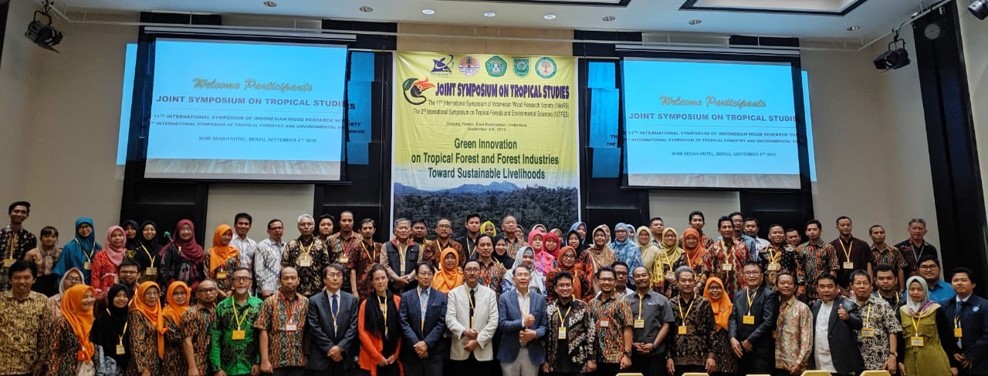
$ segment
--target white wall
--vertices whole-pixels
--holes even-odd
[[[248,236],[257,241],[267,239],[266,224],[270,219],[277,218],[283,221],[285,229],[283,239],[292,239],[298,237],[297,218],[301,213],[309,213],[317,217],[321,214],[312,214],[314,188],[313,184],[212,184],[209,190],[206,235],[204,244],[208,245],[217,226],[221,224],[234,225],[233,219],[235,214],[246,211],[253,217],[253,224]]]
[[[739,192],[730,191],[715,191],[711,192],[693,191],[649,191],[649,205],[650,217],[659,216],[663,218],[664,226],[676,229],[680,236],[689,225],[687,216],[691,211],[698,210],[704,212],[705,222],[704,232],[711,236],[715,236],[717,226],[716,221],[721,216],[740,210]],[[635,224],[636,227],[643,224]]]
[[[979,20],[970,13],[967,8],[969,2],[963,1],[958,1],[961,33],[971,101],[975,135],[977,146],[983,185],[988,184],[988,20]],[[984,189],[986,196],[985,202],[988,203],[988,189]]]
[[[34,9],[27,0],[13,0],[10,5],[3,46],[3,55],[0,61],[0,136],[0,149],[2,153],[0,159],[0,176],[5,177],[0,185],[0,195],[5,209],[7,203],[24,198],[27,167],[28,164],[24,154],[26,150],[22,142],[28,129],[33,121],[32,101],[35,91],[35,81],[38,75],[37,58],[41,51],[23,35],[28,22],[31,18]]]

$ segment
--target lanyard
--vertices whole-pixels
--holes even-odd
[[[641,320],[642,318],[643,304],[643,295],[639,294],[638,295],[638,301],[639,305],[638,310],[638,320]]]
[[[684,314],[682,307],[682,299],[679,300],[678,308],[680,312],[683,322],[684,326],[685,325],[686,319],[690,312],[693,306],[693,305],[697,299],[693,299],[690,303],[687,309]]]
[[[152,255],[148,250],[142,243],[141,245],[141,249],[145,252],[148,257],[150,261],[150,266],[153,268],[155,263],[156,257],[152,256]]]
[[[868,302],[868,308],[864,317],[864,322],[863,320],[864,328],[871,328],[870,321],[869,321],[872,309],[875,305]]]
[[[376,262],[373,257],[372,257],[368,248],[364,242],[360,242],[361,246],[364,251],[365,255],[366,255],[368,260],[369,260],[373,263]]]
[[[287,316],[286,317],[287,320],[294,320],[294,313],[298,306],[300,302],[297,295],[295,299],[291,305],[288,305],[288,300],[280,290],[278,293],[280,297],[283,301],[285,306]]]
[[[775,246],[773,245],[769,245],[771,246],[767,247],[769,253],[769,257],[770,263],[777,263],[778,260],[781,256],[782,250],[776,250]]]
[[[916,317],[909,315],[912,325],[914,329],[914,337],[919,337],[920,335],[919,329],[919,325],[917,320]],[[918,311],[917,313],[916,312],[917,316],[919,315]]]
[[[842,248],[842,252],[844,253],[845,257],[845,261],[852,261],[851,258],[851,250],[853,250],[853,238],[849,242],[848,246],[845,246],[843,240],[839,238],[838,237],[838,242],[839,242]]]
[[[388,335],[388,319],[387,298],[378,296],[379,309],[381,310],[384,322],[384,334],[386,338]]]
[[[749,317],[751,314],[751,309],[753,300],[757,297],[757,290],[754,295],[750,295],[750,288],[746,288],[745,291],[748,305],[748,309],[747,314]]]
[[[405,244],[399,244],[398,246],[398,250],[400,261],[400,274],[405,275],[406,267],[406,259],[407,245]]]
[[[926,243],[924,242],[920,249],[918,253],[914,244],[910,243],[912,251],[914,255],[914,260],[916,260],[917,264],[918,264],[920,257],[924,252]]]
[[[311,250],[315,243],[314,244],[314,239],[313,242],[306,248],[302,242],[299,242],[300,249],[304,254],[309,255]]]
[[[237,327],[237,330],[243,330],[242,325],[246,318],[249,313],[249,307],[244,311],[243,315],[239,315],[237,311],[237,304],[235,301],[231,301],[231,303]]]
[[[557,310],[557,316],[559,317],[560,321],[560,326],[565,326],[565,320],[568,316],[572,307],[572,303],[567,309],[564,315],[561,312],[561,310]]]
[[[129,319],[127,322],[126,320],[121,333],[118,337],[119,341],[118,340],[118,344],[122,346],[124,337],[126,334],[128,329],[129,321]],[[106,309],[108,316],[111,315],[110,310]]]
[[[337,335],[338,323],[338,316],[340,308],[339,304],[343,302],[338,302],[335,312],[332,308],[332,304],[330,307],[330,312],[333,319],[334,329],[334,336]],[[335,297],[340,300],[335,293],[330,293],[328,290],[327,293],[329,295],[330,301]]]
[[[94,240],[92,249],[87,253],[85,248],[82,243],[82,242],[77,239],[72,239],[75,241],[79,244],[83,254],[87,257],[87,261],[92,261],[93,254],[95,253],[95,246],[96,242],[94,238]]]
[[[733,247],[728,248],[725,241],[723,240],[721,241],[722,249],[726,254],[725,257],[725,263],[731,263],[733,268],[734,254],[734,245],[731,246]]]

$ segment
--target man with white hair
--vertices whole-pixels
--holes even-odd
[[[282,267],[292,266],[298,271],[299,279],[298,293],[304,296],[309,297],[323,290],[322,272],[326,266],[330,264],[330,257],[325,244],[319,239],[313,235],[315,224],[314,218],[309,214],[303,214],[298,217],[297,224],[300,235],[297,239],[291,240],[285,247],[281,262]]]

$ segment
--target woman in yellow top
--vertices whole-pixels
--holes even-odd
[[[674,272],[678,267],[688,265],[684,256],[685,251],[678,245],[679,241],[677,232],[672,227],[665,227],[662,233],[661,244],[657,251],[657,255],[652,272],[653,285],[657,291],[668,297],[673,297],[678,295],[678,283],[676,283]]]
[[[909,376],[940,376],[957,375],[958,370],[950,365],[947,354],[957,352],[955,339],[952,332],[953,326],[939,305],[928,298],[929,290],[926,282],[921,276],[913,276],[908,279],[906,285],[908,298],[906,304],[900,308],[900,319],[903,330],[902,337],[905,348],[900,365],[903,374]]]
[[[220,300],[228,296],[232,287],[232,274],[240,264],[240,255],[238,249],[230,245],[233,235],[233,230],[229,225],[221,224],[215,230],[212,242],[212,246],[207,253],[208,271],[208,277],[216,281],[219,289]]]
[[[464,283],[464,277],[463,273],[459,268],[459,254],[454,248],[446,248],[441,252],[440,259],[441,260],[440,267],[433,280],[432,287],[446,295],[447,293],[454,288]]]
[[[653,268],[658,256],[658,248],[652,242],[651,234],[649,228],[645,226],[641,226],[637,228],[636,244],[641,252],[642,264],[650,271],[654,271]]]

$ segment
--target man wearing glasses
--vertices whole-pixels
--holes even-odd
[[[215,376],[257,375],[259,371],[259,344],[258,332],[253,325],[260,313],[263,303],[261,299],[250,295],[253,277],[249,269],[239,268],[233,272],[233,291],[231,295],[219,303],[216,309],[215,322],[211,327],[210,362],[215,372]]]
[[[943,281],[940,277],[940,264],[938,259],[932,255],[922,256],[918,264],[918,274],[925,279],[930,290],[928,298],[935,302],[941,302],[949,299],[953,299],[956,295],[950,284]]]
[[[181,320],[183,324],[181,329],[183,338],[183,349],[189,372],[189,376],[203,376],[210,375],[208,357],[210,338],[209,327],[212,326],[218,292],[216,281],[207,279],[200,282],[196,287],[196,303],[182,315]]]

